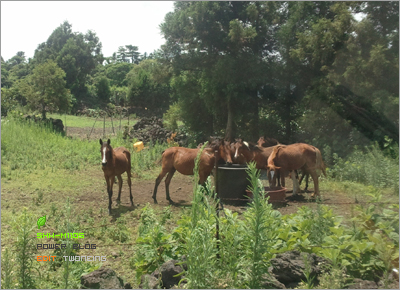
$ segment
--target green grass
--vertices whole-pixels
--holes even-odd
[[[96,122],[96,117],[76,116],[72,115],[50,114],[46,114],[48,118],[60,119],[64,122],[64,126],[70,127],[87,128],[85,127],[103,128],[104,124],[103,125],[104,119],[101,117],[97,118]],[[120,120],[119,116],[114,116],[116,117],[112,119],[112,123],[110,117],[105,117],[105,127],[108,128],[112,127],[116,128],[120,126]],[[129,126],[133,126],[137,121],[133,115],[129,118]],[[121,127],[128,125],[128,118],[126,117],[121,119]]]
[[[12,178],[24,176],[28,173],[33,173],[39,170],[48,173],[52,173],[58,170],[83,170],[88,166],[99,164],[101,156],[98,140],[83,140],[66,138],[59,134],[53,132],[48,128],[27,122],[12,120],[2,121],[1,126],[2,136],[1,143],[2,163],[1,172],[2,180],[11,180]],[[132,171],[141,177],[144,171],[151,169],[159,165],[157,161],[161,159],[161,152],[167,148],[167,145],[155,143],[154,145],[150,144],[147,149],[137,152],[131,152]],[[122,133],[116,136],[111,138],[111,143],[114,148],[121,146],[125,146],[128,150],[132,151],[132,145],[129,141],[122,139]]]

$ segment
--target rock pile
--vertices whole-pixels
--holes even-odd
[[[167,142],[167,138],[171,138],[172,133],[176,133],[165,128],[164,128],[162,119],[155,117],[144,117],[137,122],[133,127],[129,128],[125,127],[124,138],[128,138],[132,139],[135,138],[146,143],[151,142],[155,143],[156,142],[162,143]],[[178,143],[179,146],[187,146],[187,139],[185,134],[181,133],[177,133],[173,139],[173,141]]]

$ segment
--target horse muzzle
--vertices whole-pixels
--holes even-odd
[[[105,162],[102,162],[102,166],[106,166],[107,164],[107,162],[103,163]]]

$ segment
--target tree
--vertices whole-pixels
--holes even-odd
[[[71,24],[66,21],[61,25],[55,29],[46,42],[39,45],[35,52],[33,62],[33,66],[43,63],[48,60],[53,60],[57,62],[58,66],[64,70],[66,74],[67,87],[71,92],[77,101],[75,104],[75,109],[86,100],[90,97],[87,86],[88,81],[88,77],[94,70],[98,64],[102,64],[104,60],[101,50],[102,45],[99,39],[93,31],[88,31],[85,35],[81,33],[73,33]]]
[[[128,97],[130,104],[139,107],[157,110],[155,109],[163,110],[167,108],[169,103],[169,78],[168,71],[165,71],[165,67],[162,67],[161,63],[156,60],[148,59],[133,67],[133,69],[127,74],[126,78],[128,82]]]
[[[129,60],[127,58],[127,49],[125,47],[121,46],[118,49],[118,51],[116,55],[118,63],[119,62],[129,62]]]
[[[32,73],[21,85],[29,106],[34,110],[38,110],[42,113],[42,118],[46,120],[46,113],[55,111],[66,112],[71,108],[72,102],[72,97],[69,90],[66,87],[66,82],[64,79],[66,75],[64,71],[53,61],[50,60],[42,64],[38,65],[33,69]]]
[[[129,45],[125,45],[126,49],[127,49],[126,56],[131,58],[131,63],[133,63],[138,64],[140,59],[140,53],[138,52],[138,48],[137,46]]]
[[[109,81],[106,76],[102,76],[98,78],[95,84],[97,97],[98,97],[99,101],[103,103],[103,104],[107,104],[108,103],[110,99],[111,93],[109,82]]]
[[[258,92],[265,83],[268,76],[268,55],[274,47],[274,41],[271,36],[276,3],[272,2],[176,2],[174,12],[169,13],[165,18],[165,22],[161,25],[161,29],[167,41],[165,48],[167,55],[173,55],[173,64],[175,76],[185,71],[200,71],[199,90],[199,98],[203,99],[210,112],[218,119],[225,119],[226,128],[225,133],[227,139],[233,139],[235,123],[241,123],[241,111],[245,106],[247,110],[244,115],[251,113],[252,117],[246,126],[252,138],[256,138],[258,134]]]

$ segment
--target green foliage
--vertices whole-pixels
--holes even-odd
[[[397,193],[399,188],[399,181],[397,177],[399,175],[398,156],[394,159],[385,155],[379,148],[377,144],[365,148],[365,153],[356,147],[346,160],[338,157],[334,154],[335,164],[329,172],[333,178],[340,180],[347,180],[362,183],[368,185],[372,185],[379,188],[393,188],[394,192]]]
[[[129,239],[129,234],[128,229],[126,225],[126,221],[124,216],[120,216],[116,221],[116,228],[110,228],[109,235],[109,236],[113,241],[118,242],[124,243],[125,242]]]
[[[154,210],[147,204],[141,211],[140,223],[138,233],[140,234],[136,240],[135,249],[135,253],[130,262],[131,267],[135,269],[137,281],[140,281],[140,279],[143,274],[150,273],[157,269],[165,262],[171,259],[177,258],[173,241],[171,234],[166,234],[165,224],[170,217],[170,212],[168,207],[164,212],[161,218],[157,219]]]
[[[215,207],[211,205],[210,197],[203,195],[198,182],[199,181],[198,170],[200,161],[200,157],[207,143],[205,143],[199,151],[195,161],[194,176],[193,199],[187,235],[185,239],[185,246],[187,257],[187,265],[188,269],[186,274],[186,278],[188,283],[188,288],[195,289],[212,288],[214,276],[214,272],[216,269],[216,257],[217,253],[215,233]]]
[[[18,269],[17,272],[17,277],[20,289],[31,289],[35,288],[36,280],[32,274],[32,270],[34,269],[34,254],[36,253],[34,232],[35,228],[35,222],[31,214],[28,214],[25,207],[23,211],[19,216],[14,219],[13,226],[15,232],[17,237],[17,241],[15,245],[15,249],[16,264]]]
[[[175,103],[171,105],[170,106],[166,113],[164,114],[163,119],[165,125],[167,129],[173,131],[177,131],[178,127],[178,123],[177,122],[181,120],[181,108],[178,103]]]
[[[65,76],[65,72],[53,61],[47,61],[46,63],[38,65],[34,68],[30,77],[25,80],[27,81],[21,84],[23,92],[31,109],[41,111],[42,116],[44,120],[47,112],[52,112],[56,111],[67,112],[70,108],[72,104],[72,97],[66,87]]]
[[[86,164],[96,164],[99,159],[98,142],[83,141],[65,138],[44,126],[22,121],[12,120],[6,123],[2,122],[1,126],[2,130],[2,138],[1,142],[2,148],[2,172],[10,168],[17,175],[16,169],[31,172],[36,169],[46,169],[44,168],[57,169],[77,170]]]
[[[280,220],[280,213],[272,209],[272,204],[268,203],[268,198],[265,198],[265,193],[259,183],[260,172],[256,168],[255,162],[253,162],[248,165],[249,169],[247,171],[250,183],[250,189],[253,193],[253,200],[251,204],[250,202],[249,209],[244,213],[245,223],[247,230],[244,234],[244,242],[247,246],[246,257],[248,266],[250,270],[248,274],[249,276],[247,284],[250,289],[257,289],[262,288],[263,275],[268,272],[268,262],[273,256],[272,250],[278,239],[278,231]]]
[[[107,78],[103,76],[104,77],[99,77],[96,81],[95,86],[96,90],[95,90],[99,101],[105,103],[103,104],[108,103],[111,95],[111,92],[108,79]]]
[[[168,106],[169,100],[169,94],[168,71],[156,60],[145,60],[135,67],[127,74],[126,78],[128,82],[129,91],[128,92],[128,98],[131,105],[144,108],[153,109],[161,109],[165,110]]]
[[[5,289],[12,289],[13,287],[14,276],[15,276],[13,269],[14,269],[14,256],[12,252],[8,247],[5,247],[5,249],[2,255],[1,264],[2,264],[1,279],[2,288]]]

